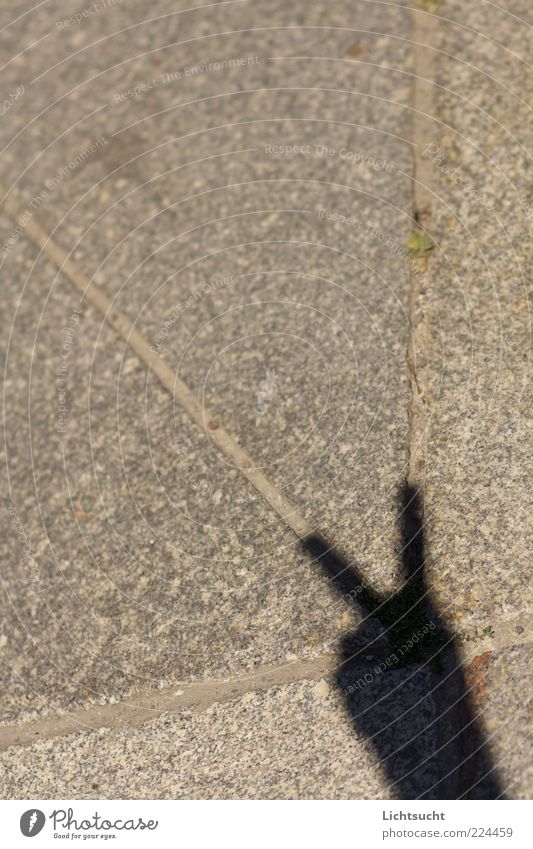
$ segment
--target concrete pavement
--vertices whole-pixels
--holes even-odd
[[[444,717],[438,686],[460,660],[470,704],[503,795],[527,796],[526,717],[528,534],[531,530],[527,445],[532,416],[526,389],[530,331],[527,294],[531,242],[525,174],[530,138],[528,97],[532,74],[525,61],[530,23],[525,0],[509,0],[495,18],[446,0],[416,13],[405,3],[314,3],[298,9],[284,3],[223,2],[191,10],[184,4],[109,3],[78,17],[62,2],[31,9],[14,1],[4,13],[4,90],[12,95],[1,122],[1,182],[21,211],[17,220],[1,209],[5,424],[1,746],[4,797],[176,797],[387,798],[443,794],[489,794],[462,743],[460,718]],[[406,478],[424,493],[426,578],[434,611],[450,634],[441,667],[411,654],[402,664],[374,672],[397,648],[375,618],[347,599],[303,550],[296,536],[211,441],[209,425],[198,429],[155,377],[31,239],[32,220],[68,252],[79,273],[94,281],[301,513],[381,592],[392,592],[403,580],[399,490]],[[359,656],[343,673],[343,637],[356,629]],[[406,253],[409,237],[425,230],[431,250]],[[465,768],[447,778],[448,743]]]

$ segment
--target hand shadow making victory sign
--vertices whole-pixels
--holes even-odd
[[[400,522],[402,534],[402,560],[405,576],[404,584],[393,594],[380,594],[370,587],[357,568],[347,563],[317,534],[304,539],[303,546],[346,599],[358,606],[363,616],[362,625],[342,639],[342,661],[336,676],[336,682],[343,692],[354,727],[371,741],[390,780],[389,788],[393,796],[406,799],[490,799],[503,798],[486,743],[476,720],[453,637],[432,604],[425,581],[424,537],[420,497],[414,487],[403,484],[400,495]]]

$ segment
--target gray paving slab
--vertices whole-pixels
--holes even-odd
[[[486,40],[487,23],[481,11],[470,7],[466,20],[458,4],[449,3],[450,18],[457,20],[439,29],[439,46],[443,50],[455,49],[454,59],[439,60],[437,67],[441,89],[435,105],[441,129],[435,139],[442,155],[433,162],[436,194],[432,235],[440,246],[431,259],[431,284],[422,304],[431,339],[426,366],[419,371],[426,387],[429,414],[428,481],[428,508],[434,564],[431,575],[436,588],[446,596],[451,616],[455,608],[478,625],[494,625],[499,618],[519,613],[526,608],[531,535],[530,460],[531,417],[529,369],[531,327],[528,300],[531,290],[531,224],[520,204],[531,132],[519,94],[512,94],[516,74],[523,74],[526,95],[530,74],[517,58],[508,62],[508,53],[524,56],[526,27],[517,26],[510,14],[500,14],[505,50]],[[510,3],[507,12],[527,13],[527,3]],[[461,93],[475,88],[476,96],[469,104],[462,101]],[[479,34],[475,39],[462,26],[466,25]],[[450,178],[444,167],[457,173]]]
[[[509,620],[519,634],[527,628],[532,545],[531,476],[531,316],[530,312],[532,247],[527,175],[531,150],[531,70],[526,62],[531,31],[531,9],[529,3],[512,1],[487,16],[484,5],[442,2],[437,9],[445,19],[437,28],[436,90],[433,135],[421,141],[432,167],[435,194],[430,236],[438,245],[429,262],[429,287],[421,298],[420,317],[426,329],[426,347],[419,376],[427,407],[426,503],[429,559],[427,573],[448,623],[470,641],[487,629],[497,634]],[[518,717],[527,698],[527,652],[510,652],[498,660],[499,671],[479,696],[488,728],[506,720],[507,736],[499,743],[503,784],[524,788],[527,750],[521,743],[524,728]]]
[[[68,44],[73,31],[62,32],[24,59],[27,76],[41,74],[6,133],[21,130],[29,114],[65,94],[54,108],[23,133],[29,166],[20,185],[27,205],[52,178],[53,186],[45,199],[47,220],[53,225],[68,216],[56,234],[89,276],[98,268],[103,287],[127,310],[197,392],[201,393],[305,513],[360,558],[364,550],[368,567],[392,588],[398,576],[391,544],[395,514],[393,493],[405,470],[408,382],[404,359],[408,328],[406,320],[408,267],[399,254],[410,231],[409,77],[408,12],[400,5],[383,25],[378,10],[316,4],[297,18],[285,3],[227,5],[129,30],[126,36],[107,39],[105,52],[87,47],[66,62],[56,48],[60,36]],[[225,73],[215,70],[187,74],[173,83],[154,86],[155,100],[139,95],[115,102],[131,81],[150,82],[177,64],[184,68],[200,67],[223,56],[261,59]],[[258,415],[260,385],[276,372],[276,405],[264,416]],[[58,183],[54,176],[101,138],[106,143]],[[109,22],[96,14],[75,33],[84,39]],[[188,307],[190,298],[229,276],[231,283]],[[177,46],[142,56],[158,38]],[[211,34],[235,28],[238,34],[211,38]],[[111,206],[77,246],[76,240]],[[273,148],[296,148],[292,153],[269,152]],[[330,216],[354,220],[341,225]],[[11,153],[20,169],[18,148]]]
[[[442,771],[438,759],[443,740],[439,733],[438,718],[442,699],[432,687],[430,674],[414,665],[376,675],[374,665],[361,663],[348,674],[342,673],[344,689],[340,689],[330,679],[306,680],[244,694],[239,698],[206,704],[203,709],[168,711],[141,725],[125,722],[118,727],[86,729],[64,736],[39,739],[29,746],[8,748],[0,754],[3,779],[1,791],[5,797],[120,798],[417,798],[425,789],[425,799],[438,798],[435,791]],[[488,690],[493,703],[487,733],[500,770],[510,758],[509,740],[527,733],[527,713],[517,687],[509,694],[507,665],[521,663],[524,649],[495,652],[493,659],[467,663],[469,682],[478,711],[486,710],[484,693]],[[501,788],[514,798],[527,798],[527,775],[515,776],[511,785]],[[511,698],[516,718],[509,729],[507,710]],[[346,700],[351,703],[351,718],[346,711]]]
[[[31,293],[18,309],[9,347],[5,385],[6,428],[3,564],[3,720],[67,709],[85,701],[115,700],[133,690],[197,678],[235,675],[256,665],[335,648],[341,630],[354,621],[354,615],[296,546],[295,539],[237,472],[228,472],[210,460],[203,435],[172,407],[171,399],[100,321],[91,310],[83,306],[64,280],[56,281],[41,319],[41,310],[56,272],[45,262],[30,280]],[[14,314],[21,278],[32,252],[20,245],[4,264]],[[176,455],[175,428],[180,429],[189,465]],[[229,511],[243,517],[236,529],[226,520]],[[205,494],[208,479],[214,490],[210,500]]]
[[[68,5],[11,3],[0,24],[23,15],[3,32],[10,61],[1,71],[3,88],[12,95],[0,127],[0,181],[96,281],[298,507],[381,591],[397,587],[400,577],[397,488],[406,475],[414,439],[424,438],[427,574],[436,609],[469,652],[463,670],[473,713],[496,763],[502,793],[527,798],[525,684],[528,646],[522,645],[527,603],[531,413],[527,385],[531,237],[527,180],[531,73],[525,62],[531,12],[524,0],[509,0],[497,10],[448,0],[433,5],[437,50],[428,137],[413,139],[413,30],[407,4],[319,2],[297,9],[283,2],[221,3],[194,10],[159,2],[110,5],[77,21]],[[318,657],[338,649],[345,632],[361,625],[361,617],[308,562],[291,533],[169,396],[97,315],[7,216],[0,210],[3,295],[0,320],[10,346],[5,357],[4,536],[2,543],[1,723],[26,722],[187,684],[248,675],[258,667]],[[433,662],[424,668],[410,664],[364,680],[366,666],[347,666],[344,680],[290,683],[198,709],[166,713],[141,727],[99,728],[9,749],[2,754],[5,797],[388,798],[436,797],[444,763],[438,748],[452,736],[436,686],[443,674]],[[429,228],[435,247],[416,310],[417,382],[423,395],[425,433],[410,429],[409,321],[410,267],[402,249],[414,227],[413,165],[426,147],[435,194]],[[464,754],[461,785],[482,799],[487,787]]]
[[[45,223],[88,276],[94,275],[124,311],[304,513],[387,588],[398,583],[396,490],[405,473],[409,384],[406,368],[408,265],[399,252],[410,230],[410,180],[408,12],[400,5],[383,26],[376,11],[318,4],[297,18],[284,3],[226,5],[136,26],[147,14],[141,3],[96,14],[66,29],[53,27],[56,11],[33,13],[9,30],[14,48],[23,27],[25,43],[43,39],[6,68],[8,85],[24,79],[25,91],[6,116],[2,176],[29,215]],[[20,534],[9,534],[5,583],[15,622],[4,651],[19,684],[5,700],[4,719],[121,697],[135,687],[230,674],[284,658],[325,652],[355,617],[296,549],[294,538],[174,405],[88,307],[77,317],[77,298],[49,264],[39,259],[18,308],[7,371],[7,461],[17,516],[43,563],[46,587],[38,601],[22,589]],[[13,306],[21,287],[20,266],[34,254],[6,219],[5,272]],[[240,66],[199,68],[133,96],[116,94],[166,72],[233,59],[252,57]],[[60,415],[57,376],[64,339],[68,413]],[[168,12],[167,4],[154,5],[149,15]],[[119,25],[128,31],[106,38]]]
[[[104,798],[110,795],[122,798],[331,798],[388,798],[386,775],[373,747],[364,736],[356,734],[344,709],[339,691],[325,680],[300,682],[259,693],[251,693],[225,704],[214,704],[201,713],[165,714],[139,728],[85,732],[53,740],[42,740],[27,748],[12,748],[0,754],[4,779],[2,794],[15,797],[22,792],[36,798],[56,795],[67,798]],[[418,721],[428,720],[421,713]]]

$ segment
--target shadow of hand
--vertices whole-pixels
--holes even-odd
[[[400,493],[400,517],[404,579],[402,586],[393,594],[380,594],[368,584],[356,566],[347,563],[317,534],[303,540],[303,547],[319,565],[348,603],[355,604],[363,617],[362,625],[342,638],[341,647],[343,661],[335,678],[343,693],[355,729],[371,741],[387,774],[392,797],[411,799],[501,798],[501,791],[491,763],[488,748],[476,721],[468,695],[455,641],[432,603],[425,581],[425,549],[421,505],[418,492],[406,483]]]

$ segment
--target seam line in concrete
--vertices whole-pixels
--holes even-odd
[[[115,307],[114,302],[99,286],[80,270],[67,253],[33,217],[25,225],[25,233],[69,280],[88,302],[103,315],[105,322],[110,325],[148,368],[154,372],[163,386],[197,426],[209,433],[209,438],[227,459],[231,461],[242,474],[248,480],[300,539],[304,539],[313,533],[313,529],[304,517],[282,492],[264,475],[260,468],[255,466],[252,458],[224,428],[155,350],[149,344],[126,315]],[[22,210],[12,196],[8,196],[0,184],[0,195],[4,196],[4,209],[16,223],[22,215]]]
[[[254,693],[277,686],[325,677],[331,674],[342,660],[337,654],[327,654],[313,659],[275,666],[260,667],[250,675],[228,680],[198,682],[174,686],[165,690],[135,695],[123,702],[82,708],[64,715],[58,715],[30,721],[22,725],[7,725],[0,727],[0,751],[15,746],[28,746],[39,740],[49,739],[85,731],[92,731],[99,728],[114,729],[125,726],[135,727],[155,718],[162,713],[192,710],[200,711],[205,710],[214,704],[239,698],[249,693]]]
[[[134,694],[126,700],[117,703],[91,706],[60,715],[53,715],[19,724],[0,726],[0,751],[17,746],[28,746],[38,740],[50,739],[100,728],[113,729],[124,727],[137,727],[155,718],[160,714],[191,710],[202,711],[217,703],[233,700],[250,693],[256,693],[269,688],[310,680],[322,679],[332,675],[342,663],[342,657],[335,653],[328,653],[313,659],[297,661],[280,665],[258,667],[253,673],[226,680],[214,680],[177,684],[160,691],[153,691]],[[526,627],[521,635],[513,631],[518,619],[514,617],[501,623],[494,637],[485,637],[465,643],[460,649],[462,663],[467,663],[488,651],[507,650],[515,647],[531,645],[530,629]]]
[[[431,162],[422,156],[421,146],[431,132],[432,122],[431,118],[434,81],[434,50],[436,23],[433,17],[423,13],[415,0],[411,5],[414,34],[413,115],[412,136],[413,148],[413,202],[414,216],[418,231],[427,234],[430,228],[432,207],[432,177]],[[423,501],[427,448],[426,443],[429,414],[417,363],[423,358],[421,353],[428,350],[427,330],[424,323],[423,304],[424,280],[427,284],[428,260],[426,256],[418,259],[413,257],[411,265],[408,313],[410,325],[407,360],[411,389],[411,397],[409,413],[408,462],[408,479],[410,484],[420,489]]]

